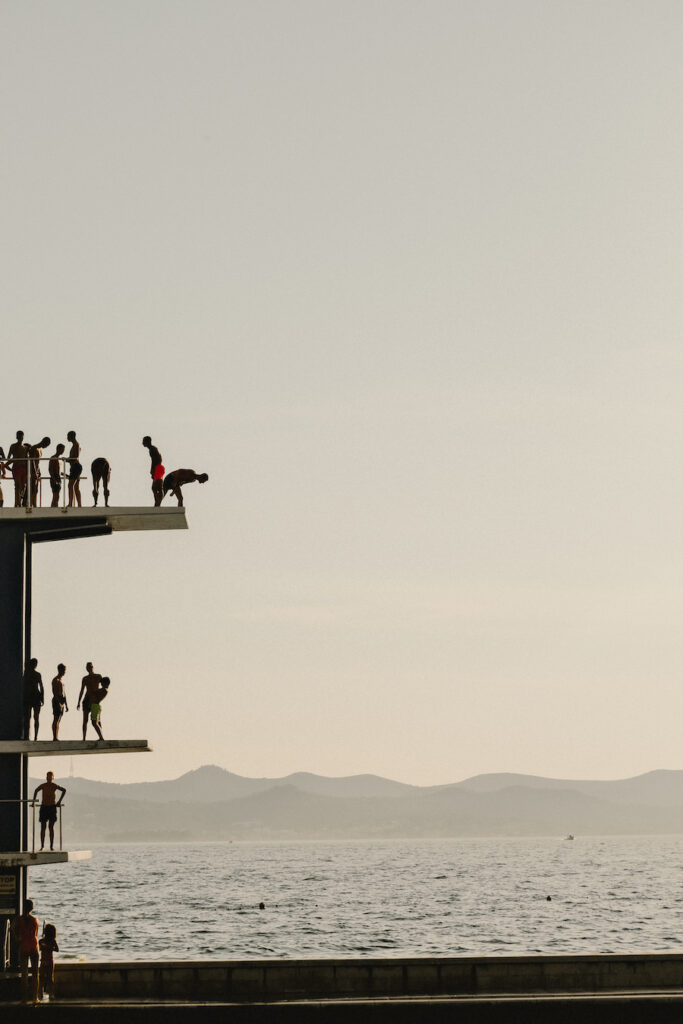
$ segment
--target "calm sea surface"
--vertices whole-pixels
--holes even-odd
[[[93,861],[31,870],[30,889],[40,919],[56,922],[62,959],[115,960],[119,959],[280,958],[344,956],[485,955],[683,950],[683,895],[681,888],[683,837],[591,838],[568,841],[549,839],[498,839],[123,845],[93,847]]]

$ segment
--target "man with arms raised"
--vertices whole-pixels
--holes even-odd
[[[88,720],[92,703],[96,701],[96,697],[101,685],[102,679],[101,675],[94,673],[92,662],[86,664],[87,675],[83,677],[77,705],[78,710],[82,702],[83,716],[83,740],[85,740]]]
[[[57,808],[61,805],[66,789],[54,783],[54,774],[51,770],[46,773],[46,782],[36,787],[33,797],[33,803],[35,804],[38,793],[41,793],[41,805],[39,815],[41,834],[41,853],[44,847],[46,826],[49,825],[50,843],[50,850],[54,851],[54,827],[57,816]],[[57,791],[61,791],[61,795],[56,802]]]

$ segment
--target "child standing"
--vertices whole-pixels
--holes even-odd
[[[39,942],[40,951],[39,984],[38,999],[42,1000],[44,994],[48,995],[51,1001],[54,1000],[54,952],[59,951],[56,928],[53,923],[46,923],[43,930],[43,935]]]

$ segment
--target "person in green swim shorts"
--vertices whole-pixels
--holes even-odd
[[[110,683],[109,677],[103,677],[101,686],[96,692],[90,706],[90,712],[91,722],[100,740],[104,739],[100,724],[101,718],[101,704],[108,694]]]

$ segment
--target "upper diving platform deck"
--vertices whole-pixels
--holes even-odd
[[[40,507],[28,508],[6,507],[0,508],[0,529],[4,526],[21,526],[34,542],[67,539],[91,535],[106,535],[113,532],[128,531],[188,529],[184,506],[152,507],[99,507]]]
[[[69,756],[93,754],[151,752],[151,748],[145,738],[137,740],[39,740],[35,741],[25,740],[6,740],[0,741],[0,754],[21,754],[33,757],[38,756]]]

